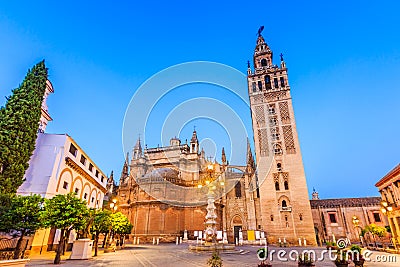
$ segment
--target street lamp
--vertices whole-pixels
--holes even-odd
[[[116,205],[117,201],[117,200],[115,197],[110,204],[110,206],[109,204],[111,210],[112,210],[113,213],[117,210],[118,206]]]
[[[382,201],[381,204],[381,209],[382,213],[388,217],[388,221],[389,219],[389,213],[393,211],[393,209],[392,205],[388,205],[390,204],[386,201]],[[396,240],[396,238],[391,235],[392,237],[392,241],[395,248],[396,249],[397,249]]]
[[[112,241],[111,237],[112,231],[112,226],[110,225],[109,231],[106,237],[106,246],[104,252],[110,252],[109,247]],[[111,210],[113,214],[117,211],[118,207],[117,203],[117,199],[115,198],[113,198],[111,203],[109,204],[110,210]]]
[[[382,201],[381,204],[381,210],[385,215],[388,211],[389,212],[393,211],[393,207],[388,204],[388,202],[384,201]]]
[[[361,244],[363,244],[362,237],[361,238],[361,233],[359,234],[357,229],[362,227],[359,226],[359,221],[358,217],[354,215],[352,218],[352,222],[353,224],[357,235],[359,236]]]

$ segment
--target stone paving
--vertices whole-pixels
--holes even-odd
[[[152,267],[157,266],[167,267],[178,266],[207,266],[206,263],[211,254],[210,252],[189,252],[187,244],[178,245],[170,244],[163,244],[158,246],[148,245],[129,245],[124,249],[109,253],[104,253],[100,249],[99,256],[88,260],[67,260],[70,253],[66,253],[62,258],[61,264],[63,267],[74,266],[96,267],[105,266],[148,266]],[[256,267],[259,262],[255,253],[259,247],[255,246],[240,246],[236,251],[220,253],[223,260],[223,267],[230,267],[239,266],[248,267]],[[400,255],[381,252],[373,252],[370,257],[373,261],[364,264],[365,267],[389,267],[400,266]],[[270,247],[269,251],[275,250],[272,262],[272,266],[276,267],[285,266],[297,266],[297,262],[293,260],[283,261],[278,260],[278,250],[285,251],[286,255],[281,254],[281,258],[289,258],[289,254],[292,248],[285,248]],[[55,254],[54,252],[47,252],[40,255],[31,255],[31,261],[26,266],[51,266],[53,262]],[[328,267],[335,266],[333,262],[325,255],[324,261],[316,261],[316,267]],[[315,248],[316,255],[320,255],[324,248]],[[388,257],[392,257],[390,262],[376,262]],[[304,249],[312,249],[310,248],[299,248],[297,247],[292,249],[300,252]],[[353,263],[348,266],[354,266]]]

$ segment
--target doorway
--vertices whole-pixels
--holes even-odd
[[[236,243],[236,240],[239,240],[239,233],[242,229],[242,226],[234,226],[234,243]]]

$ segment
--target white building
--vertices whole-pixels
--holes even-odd
[[[25,180],[16,193],[23,195],[38,194],[45,198],[49,199],[59,194],[66,194],[74,191],[80,199],[85,200],[89,208],[101,208],[102,206],[107,184],[107,177],[100,169],[70,136],[66,134],[49,134],[44,132],[49,121],[52,121],[46,102],[49,95],[55,91],[49,79],[46,83],[46,89],[43,98],[41,116],[38,129],[38,137],[36,141],[36,147],[29,162],[29,167],[25,173]],[[44,229],[36,232],[31,245],[32,252],[46,250],[49,245],[52,250],[54,244],[58,244],[60,230],[50,229]],[[72,232],[69,241],[72,242],[75,238],[75,233]]]
[[[21,195],[38,194],[46,198],[51,198],[56,195],[75,192],[80,199],[85,200],[89,208],[101,208],[106,191],[107,177],[100,169],[69,135],[65,134],[56,134],[38,133],[35,151],[29,162],[29,167],[25,174],[25,180],[16,193]],[[48,244],[52,250],[52,245],[58,243],[59,237],[58,231],[46,229],[37,231],[33,240],[31,250],[34,252],[45,249],[46,251]],[[73,232],[70,238],[70,242],[74,241],[75,236]]]
[[[89,207],[94,208],[101,208],[106,190],[107,181],[107,177],[71,137],[66,134],[55,134],[39,133],[35,151],[29,162],[29,167],[25,174],[25,181],[18,190],[18,194],[26,195],[33,194],[39,194],[46,198],[51,198],[56,195],[61,194],[66,194],[70,192],[75,192],[79,198],[86,201]]]

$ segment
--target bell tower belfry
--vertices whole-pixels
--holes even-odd
[[[248,61],[248,92],[250,101],[256,156],[258,181],[259,183],[261,227],[266,233],[269,243],[278,243],[279,239],[293,245],[305,245],[316,245],[315,234],[306,181],[294,115],[286,65],[281,53],[280,58],[280,65],[273,65],[273,53],[261,34],[263,27],[259,31],[253,58],[253,70]]]

